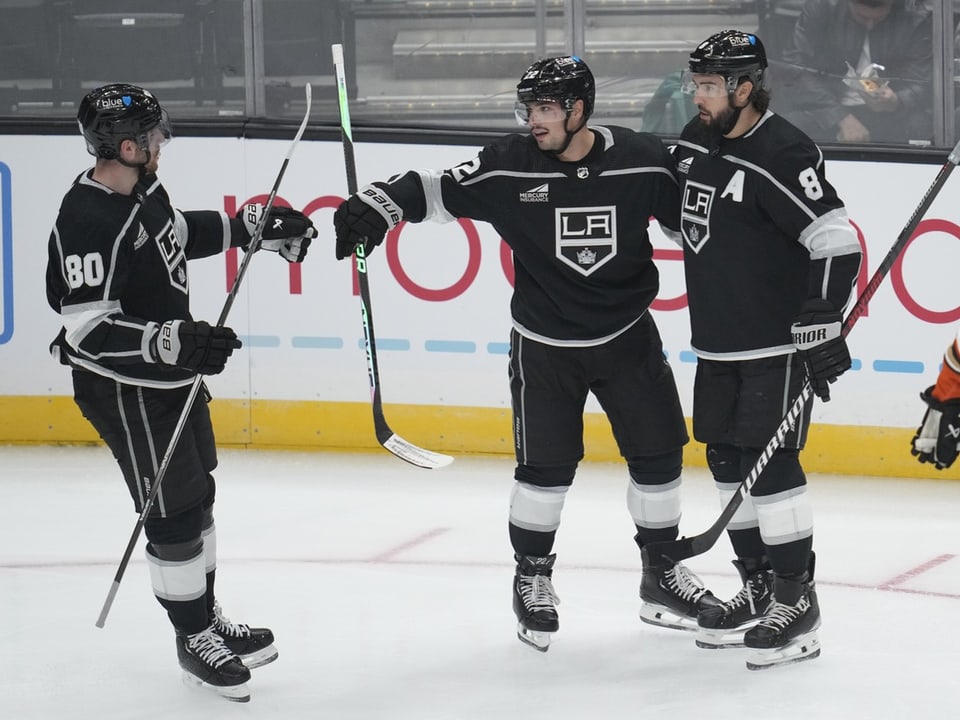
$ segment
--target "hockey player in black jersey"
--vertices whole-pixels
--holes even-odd
[[[142,509],[197,374],[218,374],[241,343],[232,329],[194,320],[189,309],[187,261],[248,245],[264,207],[248,204],[234,220],[217,211],[182,211],[174,208],[156,174],[162,146],[170,139],[170,125],[165,112],[150,92],[134,85],[112,84],[90,91],[79,105],[78,120],[89,152],[96,157],[95,166],[79,175],[65,196],[49,240],[46,288],[49,305],[62,316],[63,327],[50,350],[72,369],[75,401],[117,459],[138,514]],[[187,679],[210,687],[231,700],[248,701],[249,670],[277,658],[272,631],[232,622],[222,614],[215,596],[216,538],[213,512],[217,455],[207,402],[198,398],[192,407],[159,492],[144,525],[147,561],[154,593],[175,628],[177,656]],[[301,262],[316,231],[310,220],[297,211],[276,209],[265,226],[262,247],[277,252],[290,262]]]
[[[370,250],[399,222],[448,221],[464,216],[492,224],[512,250],[515,270],[509,374],[517,465],[509,512],[509,535],[517,560],[512,596],[521,640],[544,651],[559,626],[552,577],[556,558],[552,550],[565,498],[583,454],[583,410],[590,391],[605,410],[630,474],[627,502],[639,545],[678,537],[682,448],[688,438],[672,372],[664,357],[658,330],[648,310],[660,284],[647,229],[652,215],[670,232],[678,229],[679,193],[666,149],[656,137],[617,127],[587,126],[595,101],[594,77],[582,59],[570,56],[539,60],[525,72],[517,87],[516,117],[530,133],[509,135],[484,147],[476,157],[442,172],[419,170],[367,186],[341,204],[334,216],[337,259],[348,258],[360,242]],[[654,624],[695,630],[698,610],[717,601],[682,564],[649,564],[644,555],[641,618]]]
[[[769,95],[765,85],[767,62],[762,42],[754,35],[730,29],[709,37],[692,52],[683,88],[692,95],[699,114],[686,126],[674,151],[682,192],[681,230],[693,346],[698,359],[694,391],[693,430],[696,439],[706,444],[707,460],[725,506],[754,464],[808,378],[817,397],[829,401],[829,384],[852,365],[841,330],[843,314],[859,269],[862,253],[843,204],[825,176],[823,154],[808,137],[768,109]],[[820,614],[814,583],[813,520],[799,454],[806,440],[811,404],[772,457],[728,527],[743,588],[732,600],[699,613],[698,645],[711,648],[744,645],[755,650],[746,663],[753,669],[818,657]]]

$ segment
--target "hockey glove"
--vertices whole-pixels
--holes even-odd
[[[288,262],[299,263],[303,261],[311,241],[318,233],[311,220],[301,212],[289,208],[273,206],[271,209],[261,236],[260,248],[268,251],[277,252]],[[251,239],[263,215],[264,206],[258,203],[246,204],[236,215],[243,221],[245,230]]]
[[[341,260],[352,255],[357,245],[363,244],[367,255],[382,242],[388,230],[395,228],[402,221],[403,212],[377,184],[366,186],[343,202],[335,211],[334,222],[336,237],[336,259]]]
[[[202,374],[210,375],[222,372],[228,359],[234,350],[239,348],[243,345],[231,328],[211,326],[206,321],[172,320],[163,323],[151,341],[151,353],[156,362],[186,369]]]
[[[955,460],[960,449],[960,398],[946,401],[938,401],[932,394],[932,386],[919,395],[928,406],[920,427],[912,440],[911,452],[921,463],[932,462],[938,470],[950,467]]]
[[[840,375],[851,367],[851,360],[848,348],[842,333],[842,316],[828,300],[808,300],[794,320],[791,331],[798,357],[802,364],[815,394],[825,402],[830,400],[829,384],[834,382]]]

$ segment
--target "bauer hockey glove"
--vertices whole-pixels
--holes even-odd
[[[222,372],[228,359],[235,349],[241,348],[242,344],[233,330],[228,327],[211,326],[206,321],[172,320],[162,324],[150,342],[151,354],[156,362],[186,369],[202,374],[210,375]]]
[[[311,220],[301,212],[289,208],[273,206],[270,211],[261,236],[260,249],[277,252],[288,262],[299,263],[303,261],[311,241],[318,233]],[[249,203],[237,213],[237,218],[242,220],[249,239],[251,239],[263,215],[264,206],[258,203]]]
[[[336,259],[341,260],[353,254],[357,245],[363,244],[367,255],[382,242],[388,230],[395,228],[403,220],[403,212],[382,189],[382,182],[365,186],[339,205],[334,215],[334,224],[336,236]]]
[[[955,460],[960,449],[960,398],[940,402],[932,394],[932,385],[919,396],[928,406],[921,425],[912,440],[911,452],[921,463],[932,462],[938,470],[950,467]]]
[[[791,333],[798,357],[802,364],[815,394],[825,402],[830,400],[829,384],[834,382],[840,375],[851,367],[851,360],[848,348],[842,333],[842,316],[828,300],[814,299],[806,302],[792,324]]]

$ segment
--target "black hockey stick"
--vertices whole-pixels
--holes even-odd
[[[198,374],[192,383],[191,388],[158,469],[151,488],[127,545],[96,623],[97,627],[103,628],[131,556],[167,471],[172,455],[178,444],[192,408],[203,382],[202,375]],[[292,156],[304,132],[310,116],[312,101],[312,86],[307,82],[305,86],[306,108],[305,113],[296,135],[284,159],[264,207],[262,215],[255,229],[215,326],[222,328],[231,309],[250,262],[261,243],[262,235],[281,182]]]
[[[388,425],[383,412],[369,282],[365,247],[360,243],[355,250],[356,266],[361,302],[362,319],[375,432],[378,442],[386,449],[402,460],[422,468],[434,469],[446,466],[453,461],[453,457],[421,448],[412,444],[394,433]],[[338,96],[348,193],[353,196],[357,191],[357,177],[345,75],[343,49],[341,44],[333,44],[332,51],[338,89]]]
[[[660,565],[664,560],[678,562],[707,552],[717,541],[766,466],[773,454],[782,444],[788,432],[792,429],[812,394],[811,384],[808,379],[748,475],[743,481],[714,524],[701,534],[676,540],[650,543],[644,547],[648,562]],[[854,325],[866,312],[869,304],[882,282],[908,243],[921,221],[953,170],[960,162],[960,142],[958,142],[923,197],[878,268],[873,275],[844,321],[841,334],[846,337]]]

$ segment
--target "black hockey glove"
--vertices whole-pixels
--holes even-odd
[[[334,222],[336,237],[336,259],[341,260],[352,255],[357,245],[363,244],[367,255],[382,242],[388,230],[395,228],[402,221],[403,212],[377,184],[366,186],[343,202],[335,211]]]
[[[311,220],[301,212],[289,208],[273,206],[270,211],[261,237],[260,248],[267,251],[278,252],[287,262],[298,263],[303,262],[311,241],[318,233]],[[258,203],[250,203],[237,212],[237,218],[242,220],[247,234],[251,239],[263,215],[264,206]]]
[[[815,394],[825,402],[830,400],[829,384],[834,382],[840,375],[851,367],[851,360],[848,348],[842,333],[842,316],[828,300],[807,300],[790,328],[797,353]]]
[[[921,463],[932,462],[938,470],[950,467],[957,457],[960,446],[960,398],[941,402],[932,396],[932,385],[919,396],[928,406],[920,427],[912,440],[911,452]]]
[[[156,362],[186,369],[202,374],[210,375],[222,372],[230,355],[242,345],[235,332],[229,327],[214,327],[204,321],[173,320],[163,323],[151,341],[151,353]]]

